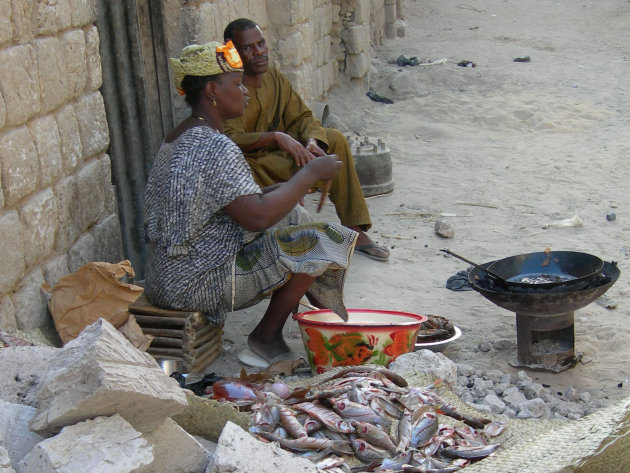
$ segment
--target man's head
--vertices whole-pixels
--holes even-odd
[[[244,18],[240,18],[229,23],[224,31],[224,35],[225,41],[232,40],[244,64],[244,75],[257,75],[262,74],[267,71],[269,63],[268,54],[268,49],[262,31],[258,25],[251,20]]]

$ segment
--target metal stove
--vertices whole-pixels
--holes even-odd
[[[472,288],[497,305],[516,314],[517,340],[517,359],[509,361],[512,366],[555,372],[563,371],[572,367],[579,361],[581,355],[575,353],[574,312],[601,297],[619,278],[620,272],[615,262],[605,262],[602,271],[592,282],[582,289],[564,292],[514,292],[505,290],[498,286],[479,268],[471,269],[468,280]],[[487,267],[492,263],[486,263],[480,267]]]

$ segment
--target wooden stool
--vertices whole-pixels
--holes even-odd
[[[200,372],[214,360],[218,357],[221,352],[223,331],[221,326],[215,326],[209,323],[203,312],[180,311],[164,309],[151,305],[143,293],[138,299],[129,305],[129,311],[135,318],[145,334],[155,336],[147,352],[157,359],[164,358],[184,361],[184,371],[189,372]]]

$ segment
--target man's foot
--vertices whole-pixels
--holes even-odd
[[[364,231],[351,228],[359,233],[355,247],[355,251],[365,255],[369,258],[379,261],[387,261],[390,254],[389,250],[383,246],[379,246],[370,239]]]
[[[292,352],[282,337],[280,337],[271,341],[262,341],[251,334],[248,338],[248,346],[251,351],[265,360],[270,363],[282,359],[290,359],[297,358],[296,354]]]

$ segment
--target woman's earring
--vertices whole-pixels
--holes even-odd
[[[216,99],[213,99],[212,105],[216,107],[217,105]]]

